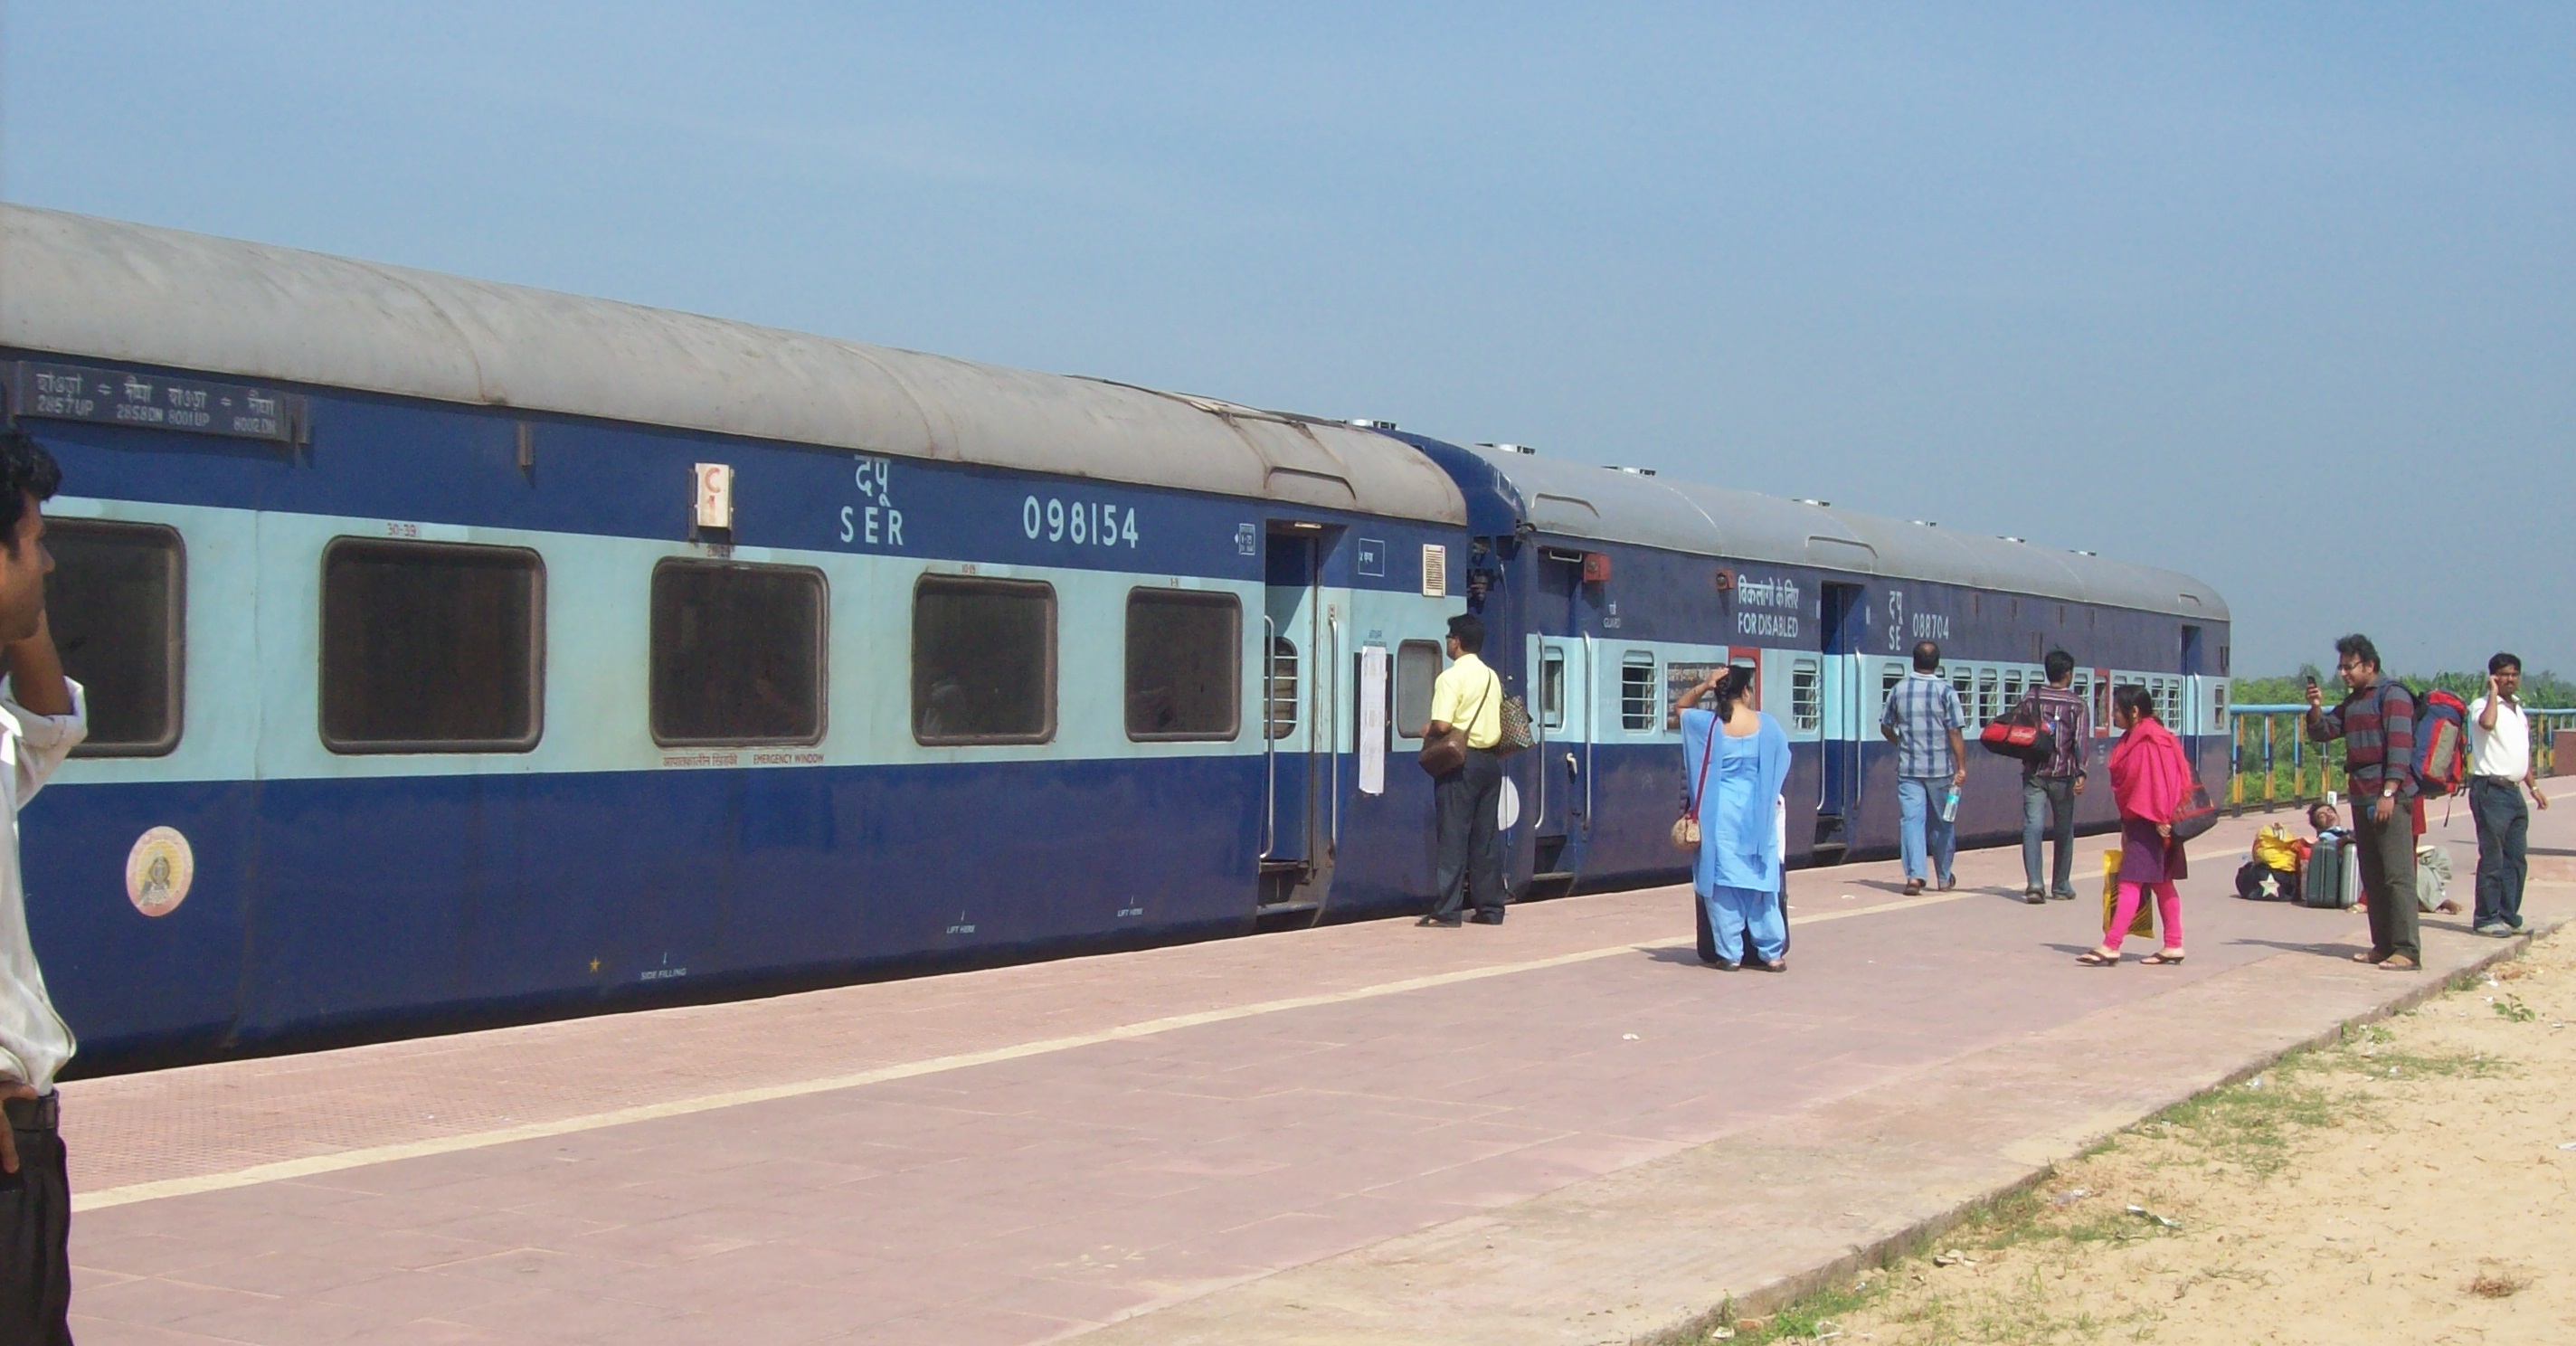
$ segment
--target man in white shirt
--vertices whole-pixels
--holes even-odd
[[[2517,695],[2523,668],[2517,655],[2499,652],[2489,660],[2489,691],[2470,705],[2472,753],[2469,795],[2479,848],[2473,923],[2478,933],[2498,937],[2512,936],[2522,928],[2520,909],[2527,873],[2526,845],[2529,816],[2521,794],[2527,788],[2536,804],[2546,810],[2548,801],[2533,779],[2528,720]]]
[[[0,1107],[8,1123],[0,1126],[0,1342],[70,1346],[68,1237],[70,1196],[52,1081],[75,1050],[74,1037],[51,1005],[29,939],[17,842],[17,814],[87,733],[79,686],[66,679],[45,618],[44,586],[53,561],[43,542],[41,502],[52,497],[61,476],[50,454],[19,431],[0,437],[0,669],[6,672],[9,693],[0,702],[0,797],[9,813],[8,845],[0,848]]]

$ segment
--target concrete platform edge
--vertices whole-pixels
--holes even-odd
[[[1713,1328],[1744,1317],[1762,1317],[1862,1273],[1917,1254],[1979,1212],[2046,1184],[2058,1167],[2053,1161],[1919,1220],[1904,1229],[1857,1246],[1846,1255],[1774,1279],[1680,1323],[1633,1336],[1631,1346],[1698,1346]],[[2081,1140],[2076,1153],[2086,1152],[2127,1127],[2204,1093],[2238,1084],[2261,1075],[2292,1055],[2339,1044],[2355,1029],[2403,1013],[2450,992],[2469,987],[2496,965],[2522,957],[2534,942],[2568,923],[2563,920],[2541,922],[2498,944],[2489,954],[2444,976],[2427,979],[2405,995],[2347,1017],[2304,1040],[2245,1063],[2142,1112],[2127,1122],[2103,1128]]]

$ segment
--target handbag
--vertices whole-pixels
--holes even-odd
[[[2178,842],[2194,839],[2210,831],[2217,820],[2217,809],[2206,787],[2195,780],[2181,807],[2176,810],[2169,824],[2171,838]]]
[[[1696,852],[1702,844],[1702,832],[1695,805],[1704,789],[1706,776],[1717,735],[1723,731],[1723,722],[1716,722],[1711,724],[1694,788],[1684,801],[1681,813],[1671,828],[1671,839],[1676,849],[1686,852]]]
[[[1526,705],[1521,697],[1514,695],[1505,695],[1500,709],[1501,731],[1497,744],[1490,750],[1496,757],[1506,757],[1534,745],[1535,739]]]
[[[2027,697],[2005,716],[1987,724],[1980,732],[1979,741],[1988,751],[2027,763],[2045,765],[2056,753],[2055,734],[2040,711],[2035,698]]]
[[[1436,778],[1464,769],[1469,748],[1467,727],[1463,724],[1454,724],[1444,733],[1427,739],[1417,756],[1418,763],[1425,772]],[[1479,717],[1483,706],[1490,697],[1494,684],[1490,684],[1466,719],[1470,725]]]

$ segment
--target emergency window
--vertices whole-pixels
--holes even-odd
[[[1285,739],[1295,732],[1298,722],[1300,656],[1296,645],[1285,637],[1272,637],[1270,657],[1271,683],[1268,699],[1268,737],[1273,740]]]
[[[44,539],[57,565],[46,581],[48,623],[67,674],[85,688],[90,732],[73,756],[157,756],[173,751],[180,737],[183,705],[185,553],[179,533],[162,525],[48,518]]]
[[[326,746],[339,753],[525,752],[541,737],[544,636],[544,569],[537,553],[523,548],[341,538],[324,549],[321,615],[321,733]]]
[[[1542,724],[1545,729],[1558,729],[1563,727],[1565,715],[1565,656],[1561,651],[1549,650],[1543,654],[1542,669]]]
[[[655,742],[667,745],[723,743],[816,743],[824,736],[827,585],[819,570],[671,559],[658,565],[652,575],[650,622],[650,723]]]
[[[1241,602],[1230,593],[1141,588],[1130,591],[1126,617],[1126,725],[1133,740],[1233,740],[1240,727]]]
[[[1024,744],[1050,741],[1055,725],[1056,598],[1051,584],[924,574],[915,587],[912,630],[912,696],[915,737],[922,744]]]
[[[1621,709],[1623,728],[1632,731],[1651,731],[1658,728],[1658,690],[1655,658],[1651,652],[1630,652],[1624,656],[1621,674]]]
[[[1791,664],[1791,709],[1794,726],[1799,732],[1817,731],[1821,724],[1820,661],[1812,658],[1797,658]]]

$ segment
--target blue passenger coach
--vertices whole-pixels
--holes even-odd
[[[1085,379],[1049,376],[38,210],[6,207],[1,344],[13,413],[65,466],[53,520],[56,628],[92,703],[93,739],[28,814],[25,849],[33,931],[88,1068],[996,958],[1384,909],[1429,889],[1428,781],[1353,751],[1358,679],[1385,671],[1361,646],[1441,630],[1463,504],[1453,480],[1413,449],[1375,432]],[[1401,830],[1337,877],[1337,833]]]
[[[1798,744],[1792,852],[1811,861],[1893,848],[1886,755],[1871,732],[1881,682],[1916,634],[1942,637],[1965,700],[1989,717],[2027,685],[2045,645],[2065,643],[2098,693],[2115,673],[2156,685],[2209,764],[2225,690],[2225,607],[2184,577],[1785,502],[1082,378],[1054,376],[55,212],[0,205],[0,380],[11,419],[61,459],[51,614],[68,666],[88,690],[93,737],[24,817],[29,923],[91,1071],[1416,910],[1432,888],[1431,788],[1413,762],[1448,615],[1476,607],[1495,630],[1488,656],[1530,700],[1544,742],[1514,760],[1504,811],[1516,892],[1668,878],[1678,752],[1661,719],[1672,690],[1711,662],[1748,659]],[[1963,822],[1970,836],[2001,836],[2019,809],[2007,768],[1984,761]]]
[[[1462,483],[1472,532],[1470,585],[1510,644],[1496,659],[1526,692],[1540,744],[1516,763],[1513,803],[1526,813],[1514,845],[1526,881],[1538,887],[1619,886],[1680,877],[1683,871],[1664,836],[1679,798],[1679,736],[1663,728],[1672,697],[1719,663],[1754,667],[1758,703],[1778,718],[1792,741],[1787,854],[1797,864],[1895,853],[1894,751],[1878,733],[1878,713],[1920,639],[1936,639],[1969,720],[1969,738],[2041,683],[2044,654],[2061,647],[2078,659],[2077,683],[2096,707],[2095,763],[2110,748],[2109,691],[2120,681],[2147,685],[2208,780],[2226,772],[2228,609],[2215,591],[2186,575],[1957,530],[1548,458],[1512,445],[1466,449],[1407,436]],[[2021,813],[2017,763],[1973,748],[1958,827],[1963,846],[2018,839]],[[2116,821],[2108,786],[2085,795],[2079,817],[2092,828]]]

